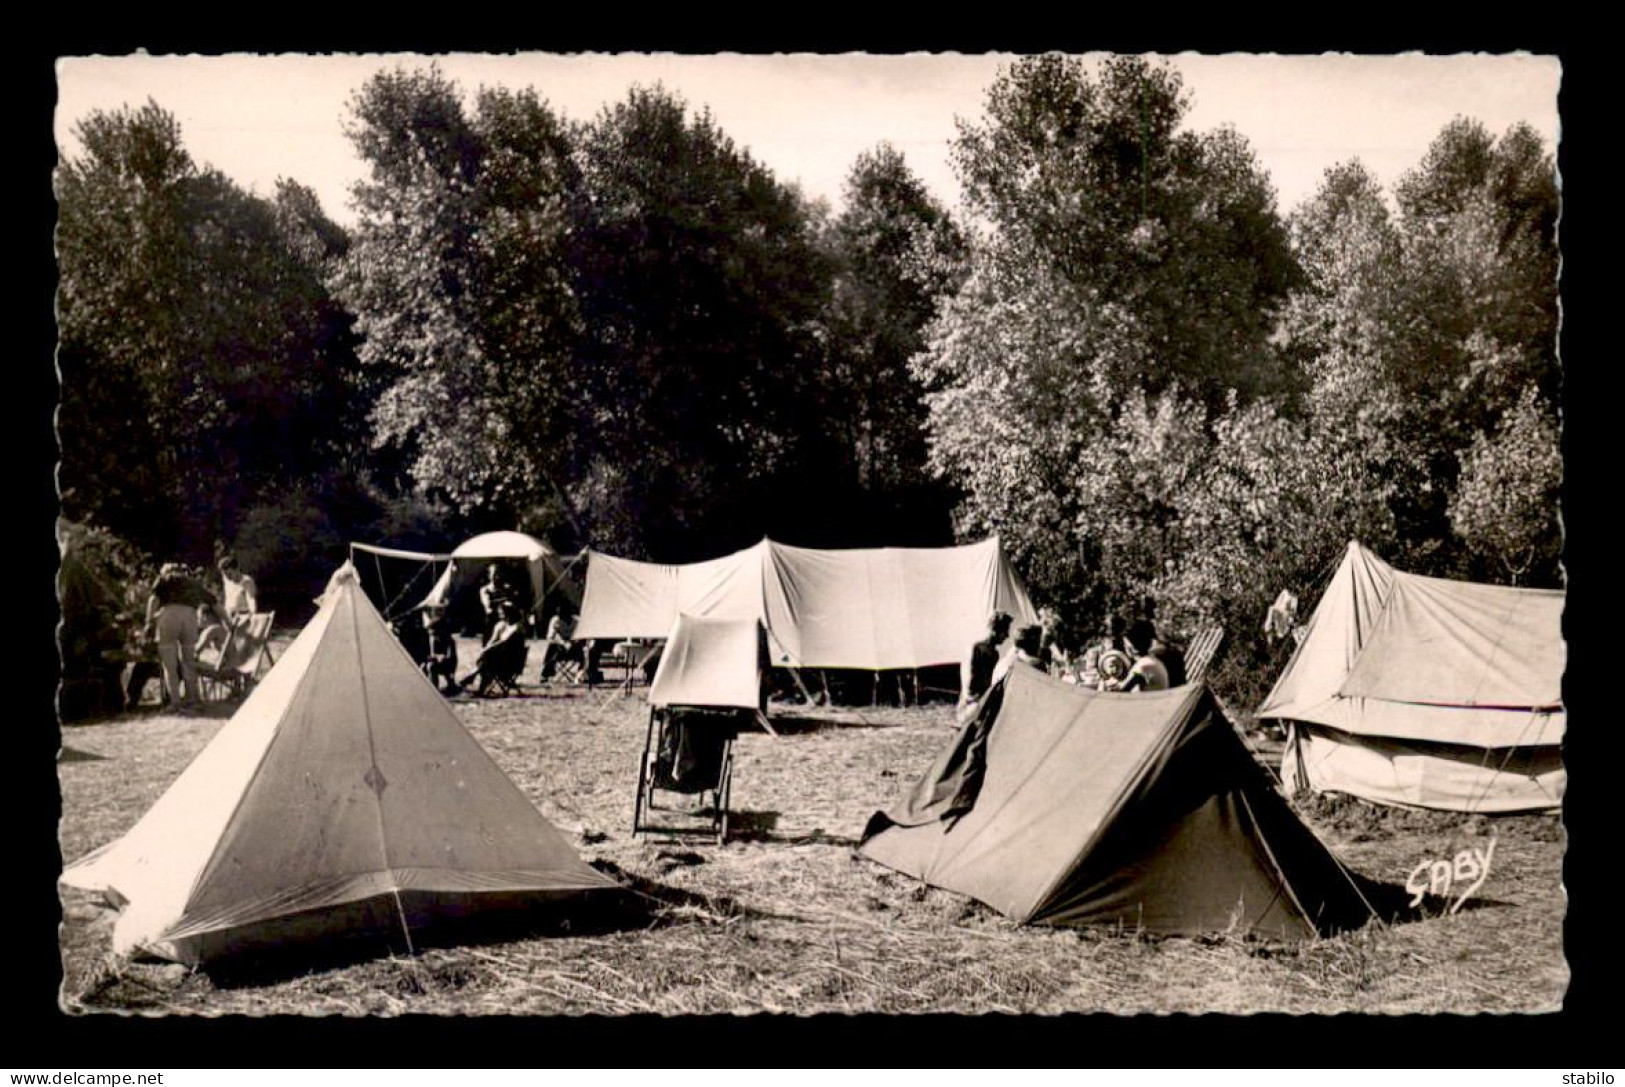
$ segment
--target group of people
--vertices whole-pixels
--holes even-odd
[[[143,634],[156,645],[165,708],[186,713],[201,705],[197,663],[199,654],[215,649],[225,650],[233,631],[258,610],[257,589],[253,579],[243,571],[234,556],[227,554],[218,559],[219,589],[174,561],[163,565],[149,592]],[[136,663],[126,692],[133,705],[150,673]]]
[[[1014,661],[1021,661],[1068,682],[1106,691],[1160,690],[1186,683],[1183,655],[1177,646],[1159,637],[1152,619],[1142,617],[1129,623],[1120,616],[1112,615],[1102,636],[1079,655],[1069,654],[1058,639],[1059,618],[1051,608],[1040,609],[1040,623],[1024,625],[1011,637],[1013,617],[1000,610],[990,617],[987,635],[975,644],[961,665],[961,692],[959,703],[962,714],[975,704],[1006,674]]]
[[[432,600],[421,605],[419,619],[401,618],[391,624],[399,640],[439,690],[450,696],[467,691],[484,697],[495,688],[514,685],[526,663],[529,647],[526,607],[499,564],[492,563],[477,593],[482,611],[481,647],[468,673],[458,676],[459,660],[446,602]],[[562,608],[550,618],[543,640],[544,650],[539,683],[548,684],[564,660],[572,658],[585,664],[591,680],[594,666],[591,642],[585,650],[572,642],[573,620],[569,610]]]
[[[404,647],[435,686],[449,696],[468,690],[483,696],[489,694],[494,685],[514,683],[524,664],[528,650],[524,614],[517,604],[505,600],[494,605],[489,626],[471,670],[465,675],[458,677],[459,659],[453,631],[444,602],[431,601],[422,606],[416,623],[407,618],[395,621],[393,629]]]

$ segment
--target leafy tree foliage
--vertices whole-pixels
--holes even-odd
[[[1296,588],[1308,603],[1351,537],[1420,572],[1547,585],[1559,581],[1556,186],[1551,153],[1522,125],[1495,139],[1473,120],[1454,120],[1390,194],[1357,161],[1339,165],[1285,222],[1253,151],[1232,131],[1188,131],[1189,97],[1172,69],[1141,58],[1017,60],[989,88],[983,117],[963,124],[953,148],[969,215],[956,223],[885,144],[854,162],[838,216],[778,181],[700,111],[660,87],[634,89],[588,124],[568,125],[530,91],[461,90],[437,69],[382,71],[353,96],[348,129],[370,172],[353,194],[360,222],[353,236],[329,220],[310,190],[287,180],[265,201],[188,157],[174,118],[155,105],[87,117],[57,180],[63,509],[155,553],[199,560],[228,538],[268,592],[308,601],[350,539],[371,537],[434,546],[461,532],[515,525],[572,544],[683,562],[772,535],[811,545],[936,544],[949,502],[958,535],[1001,533],[1036,595],[1086,627],[1148,599],[1174,632],[1221,620],[1240,649],[1219,679],[1246,702],[1278,663],[1253,631],[1278,589]]]
[[[565,125],[531,92],[480,91],[469,115],[456,86],[435,69],[382,72],[353,97],[350,135],[371,173],[354,191],[361,224],[334,283],[364,338],[358,354],[379,391],[372,412],[374,447],[396,451],[419,487],[495,524],[560,500],[574,450],[580,384],[572,362],[581,326],[564,252],[576,182]]]
[[[829,481],[841,479],[845,452],[824,427],[831,396],[820,322],[829,278],[806,203],[732,143],[705,110],[694,115],[669,91],[635,87],[624,100],[606,109],[582,135],[578,153],[587,201],[573,249],[585,335],[579,362],[588,383],[590,460],[579,491],[597,546],[682,559],[752,542],[765,531],[803,538],[820,523]]]
[[[142,651],[146,600],[156,569],[155,564],[132,544],[97,526],[63,519],[58,522],[57,535],[63,561],[57,577],[63,618],[57,634],[62,667],[62,690],[58,705],[64,719],[75,719],[97,711],[116,710],[120,704],[119,683],[124,660],[136,657]]]
[[[1557,517],[1558,497],[1562,480],[1562,463],[1558,428],[1542,395],[1530,385],[1493,431],[1480,433],[1462,456],[1461,482],[1449,505],[1453,526],[1474,554],[1513,585],[1532,579],[1540,583],[1554,582],[1561,538]]]
[[[1253,156],[1232,132],[1192,133],[1178,128],[1188,103],[1174,75],[1136,58],[1109,60],[1095,76],[1067,57],[1020,60],[989,91],[985,118],[962,127],[955,160],[978,223],[963,279],[939,307],[912,366],[927,392],[930,466],[964,491],[956,519],[962,534],[1001,531],[1037,594],[1088,622],[1150,601],[1165,628],[1223,621],[1239,649],[1218,680],[1246,702],[1281,662],[1257,633],[1263,612],[1280,588],[1294,588],[1310,606],[1349,539],[1358,538],[1409,568],[1443,575],[1552,582],[1557,558],[1555,191],[1551,157],[1526,127],[1492,140],[1475,121],[1453,122],[1389,198],[1358,161],[1332,168],[1317,193],[1282,224]]]
[[[828,232],[834,270],[827,316],[828,350],[838,401],[830,406],[829,425],[843,427],[856,478],[852,482],[857,508],[848,507],[849,543],[883,544],[940,541],[951,499],[947,490],[932,487],[926,467],[925,408],[923,390],[909,369],[909,359],[924,347],[923,330],[935,314],[938,298],[956,284],[967,246],[957,226],[892,146],[884,144],[859,156],[847,178],[843,210]]]
[[[63,392],[59,421],[62,502],[69,517],[92,517],[146,549],[204,559],[215,541],[230,538],[253,496],[306,474],[345,440],[343,401],[332,400],[349,354],[346,321],[325,295],[321,254],[297,246],[290,231],[297,222],[342,246],[341,234],[321,216],[309,194],[286,188],[277,205],[244,193],[216,171],[198,168],[184,149],[175,118],[151,102],[139,109],[91,114],[76,129],[84,152],[65,161],[58,174],[59,362]]]
[[[1295,268],[1267,177],[1243,139],[1229,129],[1200,134],[1178,130],[1190,103],[1175,70],[1138,57],[1111,57],[1093,78],[1079,59],[1049,55],[1017,61],[989,88],[983,123],[963,123],[952,153],[970,208],[991,226],[990,243],[1011,248],[1023,260],[1043,264],[1101,306],[1121,312],[1138,354],[1126,361],[1150,393],[1178,382],[1216,406],[1231,387],[1249,394],[1274,389],[1282,377],[1266,342],[1272,310],[1295,281]]]
[[[961,530],[1001,532],[1043,597],[1095,615],[1159,575],[1179,517],[1171,492],[1186,482],[1206,442],[1207,413],[1289,386],[1288,372],[1270,341],[1271,319],[1299,275],[1284,225],[1275,214],[1273,192],[1247,145],[1234,132],[1190,133],[1178,128],[1190,104],[1175,71],[1139,58],[1112,58],[1094,76],[1076,58],[1048,56],[1018,60],[989,89],[983,121],[963,124],[953,153],[969,207],[980,218],[967,276],[955,295],[944,302],[913,365],[930,396],[931,466],[964,489]]]

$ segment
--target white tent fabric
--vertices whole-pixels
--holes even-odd
[[[651,707],[687,706],[758,709],[761,703],[761,680],[762,632],[758,621],[709,618],[680,614],[668,638],[648,696]]]
[[[1036,622],[1036,612],[995,536],[979,543],[957,547],[824,550],[793,547],[768,540],[723,558],[683,565],[643,563],[592,552],[576,638],[663,637],[680,615],[760,621],[769,633],[773,665],[879,670],[957,663],[984,631],[990,613],[1005,610],[1020,624]]]
[[[549,592],[559,592],[574,605],[580,601],[579,588],[556,553],[544,543],[525,534],[513,531],[497,531],[476,536],[458,546],[450,555],[451,562],[422,603],[446,605],[456,593],[478,582],[487,566],[496,561],[524,561],[527,565],[535,611],[541,611]]]
[[[105,892],[126,904],[113,932],[116,952],[144,949],[186,963],[301,941],[354,935],[368,925],[390,928],[471,912],[491,904],[616,886],[614,882],[586,865],[469,733],[396,642],[346,566],[334,577],[316,615],[236,713],[145,815],[123,837],[69,866],[61,879],[70,886]]]
[[[1256,716],[1293,722],[1282,770],[1304,788],[1342,792],[1386,803],[1469,811],[1555,810],[1566,784],[1559,750],[1567,718],[1561,703],[1561,683],[1566,654],[1561,628],[1564,592],[1458,582],[1399,572],[1357,543],[1352,543],[1310,621],[1304,639]]]

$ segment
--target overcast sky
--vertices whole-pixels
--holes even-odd
[[[532,53],[515,55],[456,54],[431,58],[470,95],[480,85],[531,87],[565,117],[587,121],[635,84],[662,83],[696,108],[708,105],[722,130],[783,179],[839,207],[842,183],[858,154],[888,140],[943,202],[955,207],[960,192],[947,159],[956,119],[980,119],[985,91],[1009,55],[681,55]],[[1200,131],[1228,123],[1248,138],[1274,182],[1283,213],[1312,193],[1327,167],[1357,156],[1387,186],[1416,164],[1440,128],[1458,114],[1479,119],[1497,136],[1518,121],[1528,122],[1554,149],[1558,136],[1557,95],[1561,74],[1557,58],[1534,56],[1182,56],[1171,57],[1195,103],[1186,125]],[[198,163],[217,168],[251,191],[268,196],[281,176],[315,188],[329,216],[353,224],[347,193],[363,171],[343,131],[349,96],[381,67],[427,65],[427,55],[239,56],[62,58],[58,62],[57,140],[64,154],[76,153],[71,127],[89,112],[154,101],[178,117],[186,147]]]

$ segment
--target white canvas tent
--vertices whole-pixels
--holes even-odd
[[[444,919],[617,886],[614,881],[587,866],[469,733],[392,637],[347,564],[334,576],[317,614],[231,719],[146,814],[124,836],[70,866],[61,879],[70,886],[103,892],[125,906],[113,932],[116,952],[143,950],[183,962],[202,962],[302,941],[323,942],[358,936],[392,937]]]
[[[560,594],[574,606],[580,604],[580,590],[570,574],[568,565],[546,544],[523,533],[511,531],[498,531],[475,536],[451,551],[449,565],[424,600],[424,604],[448,604],[455,594],[478,583],[487,567],[497,561],[523,561],[526,565],[532,591],[533,609],[539,614],[550,592]]]
[[[665,637],[681,613],[698,617],[760,621],[769,636],[773,664],[815,668],[898,669],[957,663],[985,630],[988,617],[995,609],[1011,613],[1018,625],[1036,621],[1036,612],[996,538],[959,547],[822,550],[793,547],[768,540],[723,558],[680,566],[640,562],[591,552],[576,638]]]
[[[681,614],[672,628],[651,685],[648,700],[652,707],[689,706],[758,709],[761,699],[762,630],[756,621],[707,618]]]
[[[1289,785],[1320,791],[1334,791],[1394,805],[1477,812],[1557,811],[1566,782],[1560,747],[1566,722],[1561,686],[1566,654],[1561,628],[1564,592],[1452,581],[1399,572],[1356,542],[1351,544],[1308,624],[1303,640],[1256,716],[1287,721],[1290,735],[1281,770]]]

